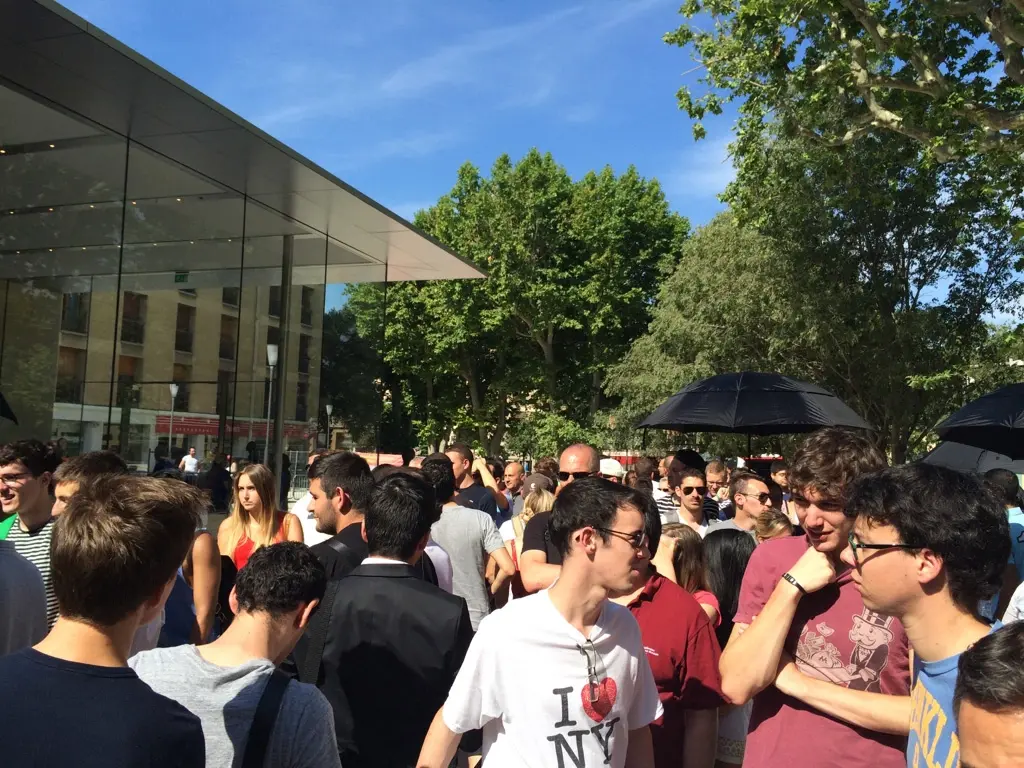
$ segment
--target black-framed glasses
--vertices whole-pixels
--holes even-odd
[[[566,472],[559,471],[558,475],[559,479],[564,482],[570,479],[577,480],[592,476],[594,474],[588,471]]]
[[[607,528],[596,527],[596,530],[616,537],[628,542],[635,550],[641,550],[648,542],[647,532],[642,530],[632,533],[622,532]]]
[[[853,553],[855,564],[858,568],[862,565],[858,554],[858,550],[879,550],[894,549],[911,550],[920,549],[920,547],[901,543],[887,544],[864,544],[857,541],[853,532],[848,534],[848,543]]]
[[[830,500],[822,500],[817,502],[813,502],[816,507],[824,512],[841,512],[846,508],[842,502]],[[805,497],[797,494],[792,494],[789,501],[796,506],[806,509],[813,503]]]
[[[708,489],[704,486],[682,486],[682,492],[685,497],[691,494],[696,491],[702,496],[706,495]]]

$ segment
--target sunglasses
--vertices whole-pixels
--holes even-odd
[[[646,545],[648,540],[647,533],[643,530],[632,533],[618,531],[611,529],[598,527],[597,530],[628,542],[634,549],[639,550]]]
[[[759,493],[743,493],[743,495],[749,498],[756,498],[760,504],[765,505],[769,502],[771,498],[770,494],[765,492]]]
[[[695,492],[702,496],[706,494],[707,490],[706,486],[682,486],[682,492],[684,496],[688,496]]]
[[[559,471],[558,476],[561,481],[567,481],[571,478],[577,480],[592,476],[592,473],[588,471],[568,472],[563,472]]]

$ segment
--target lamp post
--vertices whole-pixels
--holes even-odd
[[[178,384],[174,383],[169,384],[169,389],[171,396],[171,401],[169,425],[168,446],[168,458],[173,462],[173,421],[175,405],[175,400],[179,390]]]
[[[331,417],[333,410],[333,404],[327,403],[325,406],[327,416],[326,443],[326,448],[331,449]]]
[[[264,465],[269,466],[269,451],[270,435],[271,407],[273,400],[274,371],[278,361],[278,344],[267,344],[267,360],[270,371],[270,375],[268,392],[265,445],[263,460]]]

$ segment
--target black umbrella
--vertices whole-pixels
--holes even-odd
[[[691,383],[669,399],[643,421],[639,426],[689,432],[722,432],[752,435],[769,435],[810,432],[826,426],[844,426],[868,430],[872,427],[837,397],[819,386],[778,374],[740,372],[718,375]]]
[[[956,442],[1005,455],[1012,459],[1024,459],[1024,382],[1005,386],[969,403],[949,417],[937,427],[938,436],[943,440]]]
[[[18,421],[16,416],[1,392],[0,395],[0,418],[5,418],[17,425]]]
[[[921,462],[950,468],[965,472],[977,472],[982,473],[994,468],[1006,468],[1016,472],[1023,468],[1007,456],[994,452],[952,441],[945,441],[940,443],[919,460]]]

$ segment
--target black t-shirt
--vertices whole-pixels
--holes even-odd
[[[156,693],[129,668],[110,668],[62,660],[28,649],[0,658],[0,740],[5,768],[36,768],[40,766],[74,766],[78,768],[204,768],[206,760],[205,743],[200,719],[176,702]]]
[[[454,499],[455,503],[461,506],[480,510],[486,513],[497,523],[498,517],[498,509],[496,500],[490,490],[482,485],[475,483],[467,487],[459,490]]]
[[[523,533],[523,553],[532,550],[536,550],[545,552],[548,564],[562,565],[562,556],[557,547],[551,541],[549,527],[552,512],[542,512],[537,514],[529,520]]]
[[[233,480],[230,473],[224,467],[214,464],[201,478],[199,485],[202,489],[210,492],[210,498],[215,510],[227,510],[231,499]]]

